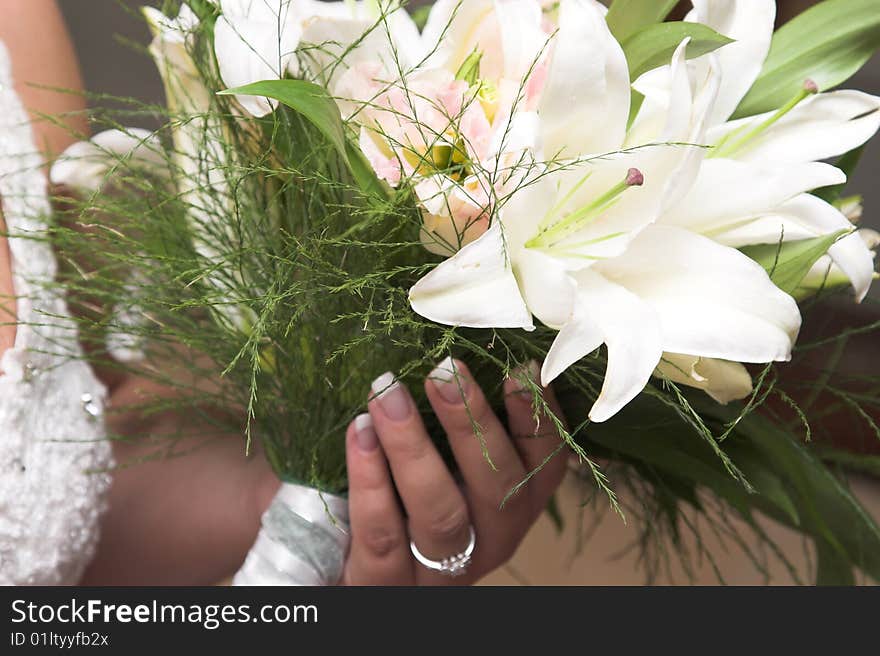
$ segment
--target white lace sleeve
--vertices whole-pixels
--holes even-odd
[[[49,245],[42,239],[50,211],[45,179],[26,113],[12,88],[10,60],[0,41],[0,199],[8,231],[19,322],[14,346],[0,358],[0,584],[75,584],[93,555],[110,478],[107,472],[112,465],[111,446],[105,439],[102,418],[105,390],[81,357],[74,324],[69,320],[64,300],[48,283],[54,279],[56,264]]]

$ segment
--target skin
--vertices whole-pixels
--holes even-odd
[[[432,408],[445,429],[463,480],[458,484],[430,440],[409,393],[403,386],[368,402],[372,427],[360,430],[354,423],[347,432],[347,458],[349,478],[352,546],[343,581],[349,585],[435,585],[472,583],[508,561],[565,476],[566,458],[561,451],[502,507],[508,492],[556,451],[561,439],[546,416],[535,421],[531,393],[522,390],[516,375],[505,382],[505,401],[510,430],[496,417],[464,363],[455,361],[456,379],[446,383],[431,375],[424,384]],[[414,560],[409,547],[410,537],[424,555],[436,561],[461,552],[469,542],[469,525],[474,527],[477,545],[467,574],[454,578],[429,570]],[[495,469],[487,463],[480,440],[475,437],[472,422],[479,424],[483,440]],[[557,417],[562,415],[552,391],[544,390],[543,396]],[[398,394],[397,405],[405,407],[405,414],[388,409],[387,396]]]
[[[82,85],[73,49],[67,37],[62,18],[54,1],[44,0],[0,0],[0,38],[12,55],[13,73],[17,92],[31,115],[37,144],[50,154],[59,152],[72,142],[71,131],[83,133],[86,128],[84,119],[76,114],[84,109],[81,98],[74,95],[57,93],[37,86],[58,88],[79,89]],[[16,309],[9,248],[5,235],[6,227],[0,205],[0,355],[14,344]],[[62,125],[54,125],[41,117],[45,115],[60,116]],[[42,34],[45,38],[33,39],[34,34]]]
[[[563,476],[565,457],[555,458],[500,510],[500,503],[507,491],[556,448],[559,439],[546,421],[534,422],[529,395],[520,392],[513,380],[506,382],[510,433],[493,414],[464,364],[458,363],[457,399],[448,402],[435,378],[424,382],[432,407],[448,433],[464,483],[458,485],[430,442],[406,390],[400,389],[409,411],[406,417],[393,418],[386,412],[387,394],[368,403],[374,429],[373,436],[359,436],[354,423],[347,432],[347,454],[351,485],[352,545],[343,584],[367,585],[471,583],[509,559]],[[280,485],[260,454],[244,457],[240,435],[218,435],[188,417],[172,414],[145,417],[129,409],[148,395],[174,394],[136,377],[104,377],[110,393],[109,432],[131,438],[114,442],[114,455],[124,465],[114,472],[110,501],[96,557],[84,575],[83,584],[209,585],[228,577],[242,562],[259,529],[259,519]],[[32,84],[74,90],[83,88],[75,55],[54,0],[0,0],[0,37],[11,51],[18,91],[33,117],[36,140],[50,158],[87,131],[81,97],[35,88]],[[427,570],[416,563],[409,551],[410,534],[424,554],[435,559],[458,553],[466,546],[471,522],[477,533],[477,547],[468,576],[452,580]],[[13,344],[15,307],[8,244],[0,236],[0,325],[0,354]],[[465,390],[471,416],[482,426],[484,439],[497,470],[493,470],[484,458],[458,390]],[[182,431],[193,436],[168,449],[158,437]],[[59,118],[60,126],[39,118],[45,114]],[[555,406],[551,391],[544,395]]]

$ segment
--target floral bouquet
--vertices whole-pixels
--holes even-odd
[[[344,430],[367,402],[363,392],[390,363],[404,380],[421,376],[450,354],[465,359],[501,409],[501,380],[517,374],[560,435],[554,457],[574,459],[613,509],[633,512],[643,527],[643,549],[696,528],[687,518],[733,511],[768,545],[760,515],[794,528],[814,543],[817,582],[851,583],[856,572],[880,580],[880,531],[831,466],[876,467],[872,458],[836,451],[810,416],[818,401],[848,413],[877,435],[878,379],[839,381],[829,375],[786,389],[781,363],[831,345],[838,358],[849,335],[878,328],[874,323],[823,333],[796,347],[803,315],[820,313],[832,293],[864,300],[873,279],[877,233],[855,228],[862,204],[841,192],[861,149],[880,127],[880,99],[855,90],[829,90],[848,80],[880,46],[879,0],[824,0],[774,33],[776,6],[772,0],[697,0],[683,21],[667,21],[675,0],[560,0],[442,0],[414,10],[388,0],[169,0],[143,11],[155,36],[149,49],[164,80],[168,108],[133,107],[164,121],[157,133],[127,128],[107,112],[96,116],[108,129],[68,150],[52,169],[53,182],[79,191],[74,226],[56,228],[55,237],[75,262],[64,283],[85,310],[81,318],[93,354],[178,388],[173,402],[233,426],[260,447],[284,484],[236,581],[240,583],[335,583],[347,549]],[[552,382],[568,421],[553,415],[540,393]],[[635,491],[636,508],[621,507],[617,487]],[[181,383],[180,364],[212,384]]]

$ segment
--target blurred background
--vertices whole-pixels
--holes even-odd
[[[769,554],[728,544],[727,551],[719,545],[720,538],[705,526],[700,534],[705,547],[721,557],[714,563],[698,556],[700,539],[687,536],[667,552],[646,556],[638,551],[641,537],[632,521],[629,526],[610,513],[598,514],[596,508],[584,505],[594,487],[572,475],[558,497],[565,528],[560,534],[549,518],[543,518],[529,536],[510,565],[486,579],[487,584],[643,584],[648,573],[654,573],[657,583],[682,582],[715,583],[720,572],[728,583],[740,584],[761,583],[767,573],[780,582],[790,581],[780,560]],[[162,84],[151,61],[143,49],[150,37],[138,10],[145,0],[59,0],[78,51],[87,91],[96,95],[92,105],[113,105],[100,95],[131,97],[148,102],[162,102]],[[860,168],[850,182],[849,193],[862,193],[865,198],[864,226],[880,228],[880,137],[867,147]],[[876,374],[880,350],[873,335],[851,341],[846,358],[837,367],[848,376],[864,372]],[[866,304],[857,310],[847,299],[821,313],[837,325],[864,324],[878,311],[876,304]],[[799,567],[809,568],[810,556],[799,537],[768,523],[765,529],[778,541],[784,555]],[[845,86],[880,95],[880,57],[876,57]],[[864,428],[854,428],[850,417],[833,426],[839,441],[859,450],[876,448],[876,443],[863,437]],[[875,479],[855,478],[851,484],[875,517],[880,517],[880,485]],[[816,2],[812,0],[778,0],[780,24]],[[801,377],[818,376],[825,364],[824,359],[812,371],[802,368],[789,373]],[[674,551],[691,553],[692,568],[683,567],[674,556],[668,557]],[[130,122],[148,128],[157,127],[146,118]],[[740,526],[735,520],[719,516],[719,521],[733,528]],[[680,19],[690,3],[684,3],[675,11]],[[880,283],[872,291],[873,298],[880,301]],[[597,508],[608,506],[600,501]]]

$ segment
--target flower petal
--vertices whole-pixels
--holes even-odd
[[[630,105],[630,88],[628,66],[622,49],[610,33],[602,13],[593,2],[586,0],[562,0],[560,7],[560,27],[554,42],[547,80],[538,110],[543,122],[543,142],[546,156],[552,158],[564,153],[569,157],[587,154],[599,154],[619,150],[624,140]]]
[[[543,52],[549,48],[548,42],[550,38],[542,28],[543,15],[540,3],[536,0],[495,0],[495,8],[500,29],[504,60],[503,69],[503,77],[518,83],[522,83],[539,61]]]
[[[681,202],[665,213],[659,222],[668,225],[674,225],[714,237],[718,234],[775,210],[779,205],[804,192],[845,182],[846,176],[838,168],[822,163],[776,164],[748,163],[719,158],[704,161],[693,187]]]
[[[605,421],[615,414],[645,388],[662,355],[661,333],[657,317],[652,308],[630,292],[591,270],[577,273],[578,299],[574,317],[560,332],[550,350],[542,368],[542,384],[547,385],[568,367],[596,349],[602,342],[608,346],[608,362],[602,389],[588,416],[595,422]]]
[[[545,325],[558,329],[568,322],[571,318],[576,299],[577,285],[564,265],[558,260],[540,252],[524,248],[516,260],[515,269],[523,297],[530,311]]]
[[[747,397],[753,390],[752,378],[747,369],[740,363],[723,360],[671,353],[664,353],[661,361],[653,375],[702,390],[719,403],[724,404]]]
[[[50,172],[50,179],[53,184],[93,192],[99,190],[115,167],[126,162],[134,165],[153,166],[160,170],[164,170],[165,158],[158,137],[149,131],[137,128],[130,128],[124,131],[116,129],[109,130],[96,134],[91,140],[76,143],[67,148],[52,165]]]
[[[537,188],[522,189],[515,193],[505,207],[505,223],[511,220],[508,215],[529,214],[531,221],[541,222],[544,238],[532,247],[552,251],[554,256],[571,259],[571,268],[585,268],[598,261],[620,255],[637,232],[657,219],[667,198],[675,192],[675,185],[690,182],[669,174],[678,170],[693,148],[689,146],[669,145],[651,145],[629,151],[564,165],[563,169],[546,174],[544,178],[556,184],[554,192],[535,200],[530,196],[538,193]],[[613,188],[626,180],[632,167],[643,173],[643,185],[628,187],[606,206],[576,223],[560,237],[550,238],[555,226],[564,223],[573,213],[580,212],[596,203]],[[530,210],[523,212],[519,206],[526,201]],[[526,239],[538,234],[534,230]]]
[[[732,156],[739,160],[755,162],[806,162],[822,160],[841,155],[862,145],[880,129],[880,98],[855,90],[842,90],[813,96],[805,100],[747,144]],[[730,122],[709,131],[708,138],[710,143],[716,144],[726,135],[741,128],[743,134],[767,121],[775,113],[771,112]]]
[[[635,294],[656,311],[661,325],[664,351],[742,362],[764,363],[789,359],[801,322],[799,310],[794,300],[776,287],[762,267],[737,250],[720,245],[709,239],[675,227],[652,225],[641,232],[623,256],[600,263],[595,268],[597,272]]]
[[[671,64],[646,73],[633,85],[646,98],[626,138],[626,146],[636,146],[652,143],[686,143],[700,145],[705,144],[710,112],[715,104],[721,84],[720,67],[716,56],[711,54],[696,62],[686,61],[686,49],[691,39],[685,39],[674,52]],[[706,149],[694,147],[683,153],[679,163],[665,172],[668,190],[663,202],[664,209],[678,203],[688,191],[706,156]]]
[[[724,82],[710,119],[710,125],[718,125],[729,118],[758,77],[768,54],[773,33],[776,10],[775,0],[693,0],[694,9],[686,16],[685,21],[701,23],[734,40],[734,42],[723,47],[717,53]]]
[[[484,22],[491,17],[494,5],[493,0],[437,0],[433,5],[422,33],[423,47],[430,55],[425,64],[429,67],[444,67],[455,72],[479,43],[479,35]]]
[[[264,80],[281,78],[295,59],[295,50],[299,42],[301,31],[299,24],[290,11],[288,3],[278,1],[270,3],[262,2],[253,3],[253,12],[245,14],[225,13],[217,18],[214,30],[214,48],[221,78],[229,89]],[[255,116],[264,116],[273,110],[275,103],[265,98],[250,96],[236,96],[239,102],[246,111]]]
[[[775,212],[732,231],[720,235],[719,239],[737,246],[749,244],[776,243],[783,237],[787,241],[812,238],[854,228],[852,223],[836,208],[818,197],[808,194],[801,194],[780,206]],[[874,262],[873,255],[863,239],[857,234],[851,234],[839,240],[827,251],[833,261],[852,283],[858,301],[863,300],[871,285],[874,273]]]
[[[515,328],[534,329],[532,318],[521,296],[508,255],[501,226],[497,222],[483,236],[462,249],[416,283],[410,291],[410,302],[414,311],[427,319],[446,325],[480,328]]]

